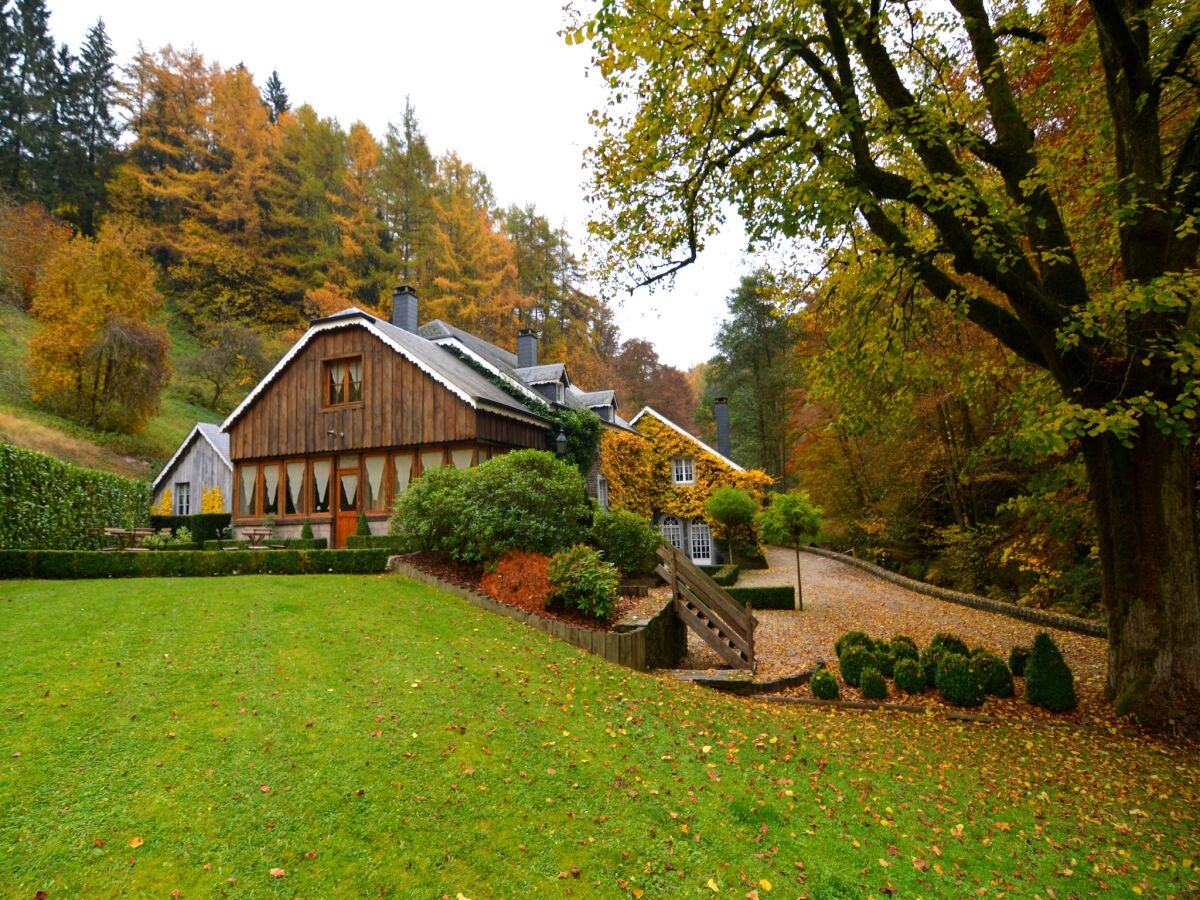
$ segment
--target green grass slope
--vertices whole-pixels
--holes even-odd
[[[1193,896],[1200,886],[1191,865],[1200,858],[1197,754],[1118,735],[1005,725],[971,726],[931,718],[849,714],[755,704],[623,669],[439,592],[392,576],[244,577],[225,579],[4,584],[0,594],[0,895],[254,896],[712,896],[914,896],[1085,896],[1106,892]]]
[[[26,359],[29,343],[36,330],[36,323],[28,314],[8,304],[0,303],[0,438],[25,448],[44,452],[69,462],[133,477],[153,477],[197,421],[217,422],[224,418],[221,414],[191,401],[188,386],[177,376],[162,397],[159,413],[136,435],[96,432],[68,419],[43,410],[32,403],[26,375]],[[172,363],[175,367],[196,351],[193,340],[179,327],[171,325]]]

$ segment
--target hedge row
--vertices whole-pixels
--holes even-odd
[[[346,541],[348,549],[365,549],[370,548],[387,549],[396,552],[403,552],[404,538],[398,535],[348,535]]]
[[[267,540],[267,545],[282,545],[285,549],[294,550],[323,550],[327,548],[327,539],[323,538],[306,539],[300,538],[281,538]],[[202,548],[206,551],[224,550],[226,548],[233,548],[244,550],[249,548],[249,540],[205,540]]]
[[[390,554],[384,549],[313,551],[285,550],[206,552],[202,551],[190,553],[0,550],[0,579],[32,578],[41,579],[75,579],[141,577],[217,576],[247,574],[366,574],[384,572]]]
[[[61,462],[49,456],[0,442],[0,549],[30,548],[72,550],[94,544],[87,532],[91,528],[144,526],[148,523],[151,494],[149,483],[91,470]]]
[[[795,589],[789,586],[775,586],[771,587],[730,587],[725,590],[740,604],[750,603],[753,609],[782,609],[791,610],[795,609]]]
[[[151,527],[156,529],[169,528],[173,534],[181,527],[186,527],[191,533],[195,541],[202,543],[215,539],[220,531],[231,524],[231,513],[202,513],[186,516],[164,515],[151,515]]]

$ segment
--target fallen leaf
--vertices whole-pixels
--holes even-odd
[[[303,855],[307,859],[313,859],[317,858],[318,853],[314,850],[309,850]]]
[[[711,891],[715,893],[719,893],[720,889],[715,879],[711,878],[707,882],[707,886]]]
[[[281,878],[286,876],[286,870],[277,867],[270,869],[269,874],[272,878]]]
[[[143,838],[140,836],[135,836],[130,840],[129,845],[130,847],[135,849],[142,846],[144,842]]]

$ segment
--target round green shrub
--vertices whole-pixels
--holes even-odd
[[[919,662],[912,658],[902,658],[896,662],[894,669],[894,680],[897,688],[907,694],[920,694],[925,690],[926,684],[925,674]]]
[[[640,516],[627,510],[609,511],[600,510],[596,512],[589,535],[589,543],[601,553],[606,560],[614,565],[623,576],[630,577],[649,574],[655,571],[658,561],[656,550],[665,543],[661,533]]]
[[[1077,704],[1072,673],[1062,656],[1061,652],[1047,632],[1040,632],[1035,638],[1025,670],[1026,696],[1030,703],[1058,713],[1074,709]]]
[[[940,694],[953,705],[964,707],[977,707],[982,704],[985,696],[982,673],[963,654],[944,652],[937,667],[936,684]]]
[[[919,662],[924,674],[927,687],[936,687],[936,675],[938,666],[944,654],[943,650],[940,645],[929,644],[920,654]]]
[[[939,632],[935,634],[930,643],[930,647],[937,647],[944,652],[956,653],[966,657],[970,657],[970,651],[966,643],[956,636],[948,633]]]
[[[863,669],[860,675],[860,689],[864,698],[877,699],[887,698],[888,693],[887,682],[881,673],[874,668],[868,666]]]
[[[874,648],[874,643],[870,637],[864,632],[860,631],[850,631],[840,636],[835,643],[835,653],[840,660],[849,649],[856,647],[871,650]]]
[[[815,670],[810,680],[810,687],[814,696],[820,699],[837,699],[839,692],[839,687],[836,679],[825,667]]]
[[[550,599],[560,601],[564,606],[600,620],[606,619],[611,615],[617,599],[619,579],[615,566],[603,560],[598,552],[587,546],[580,544],[558,553],[551,558],[547,570],[547,575],[553,590]]]
[[[985,651],[977,650],[972,659],[972,664],[982,672],[985,693],[992,696],[1003,697],[1011,697],[1014,692],[1014,685],[1012,675],[1008,667],[1000,657]]]
[[[839,665],[842,677],[845,682],[853,686],[859,686],[859,680],[863,669],[869,667],[878,670],[880,665],[874,652],[860,646],[855,646],[847,650],[839,661]]]
[[[894,650],[888,642],[880,642],[876,644],[874,651],[878,665],[878,672],[886,678],[892,678],[897,657]]]
[[[904,658],[919,659],[919,648],[915,641],[909,637],[901,634],[893,637],[889,643],[895,656],[899,660]]]
[[[1009,659],[1009,665],[1012,675],[1016,677],[1023,677],[1030,654],[1030,648],[1023,645],[1017,645],[1010,650]]]

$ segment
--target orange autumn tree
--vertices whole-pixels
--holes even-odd
[[[53,254],[35,288],[32,311],[40,326],[30,345],[29,363],[34,402],[77,419],[91,427],[133,433],[158,411],[159,397],[171,374],[168,361],[169,338],[164,327],[154,322],[164,305],[156,286],[154,268],[138,248],[138,236],[119,225],[107,224],[96,238],[74,237]]]

